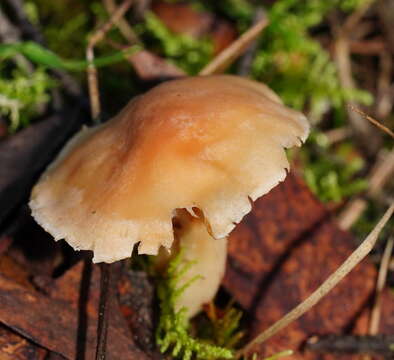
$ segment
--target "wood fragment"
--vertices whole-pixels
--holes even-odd
[[[387,48],[385,43],[383,39],[379,38],[380,39],[371,40],[367,40],[351,41],[350,44],[350,52],[353,54],[376,56],[381,54],[387,51]]]

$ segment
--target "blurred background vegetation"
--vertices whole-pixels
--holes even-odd
[[[96,56],[104,67],[99,70],[100,88],[104,117],[112,116],[132,97],[144,91],[153,84],[175,73],[195,75],[219,52],[246,30],[261,16],[267,16],[270,22],[259,38],[240,60],[229,68],[227,72],[244,75],[266,83],[277,92],[286,104],[307,114],[313,126],[313,132],[306,145],[300,150],[289,153],[296,167],[303,175],[311,190],[337,214],[346,210],[346,206],[356,195],[365,199],[369,208],[344,228],[351,226],[360,234],[367,232],[375,220],[375,211],[384,207],[394,184],[385,178],[378,191],[369,191],[370,180],[376,181],[374,170],[380,165],[385,169],[393,167],[393,160],[387,162],[392,145],[392,141],[366,122],[363,118],[350,110],[348,105],[357,105],[389,127],[393,128],[393,41],[387,27],[386,1],[360,0],[285,0],[267,1],[229,0],[152,1],[142,0],[134,3],[119,26],[115,26],[97,46]],[[0,3],[0,95],[1,137],[10,136],[55,110],[62,95],[87,97],[85,52],[88,40],[98,26],[107,20],[120,1],[110,0],[75,0],[53,1],[42,0],[6,1]],[[155,66],[164,66],[166,71],[162,78],[150,78],[141,63],[154,61]],[[144,59],[127,56],[123,51],[136,43],[146,52]]]

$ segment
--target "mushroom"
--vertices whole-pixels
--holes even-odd
[[[276,94],[263,84],[243,78],[227,75],[188,77],[163,83],[131,101],[118,115],[106,123],[95,127],[82,129],[65,147],[55,161],[47,169],[33,189],[30,202],[32,213],[37,222],[57,240],[64,239],[76,250],[93,250],[93,261],[110,263],[131,256],[134,246],[138,243],[138,253],[156,255],[161,247],[171,249],[174,239],[173,218],[177,217],[182,226],[175,233],[181,246],[186,245],[185,258],[198,260],[194,271],[202,271],[204,285],[191,286],[180,301],[190,307],[190,315],[196,313],[215,294],[224,271],[226,255],[226,237],[245,214],[251,211],[252,202],[269,191],[285,178],[289,166],[284,149],[303,143],[309,133],[309,126],[305,116],[284,106]]]

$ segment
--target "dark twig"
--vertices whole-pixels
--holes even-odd
[[[369,335],[365,336],[341,335],[327,335],[329,336],[318,337],[314,337],[309,340],[306,345],[307,350],[323,353],[352,354],[367,354],[384,356],[391,359],[394,355],[393,345],[394,343],[394,336],[390,335],[377,335],[373,336]]]
[[[331,16],[331,25],[334,37],[334,58],[338,71],[339,80],[343,88],[350,90],[356,88],[356,83],[353,77],[350,44],[350,35],[359,23],[363,16],[368,10],[371,4],[370,1],[356,12],[352,13],[345,21],[343,25],[339,23],[336,16]],[[359,106],[353,101],[347,101],[347,113],[350,126],[354,134],[356,139],[362,147],[362,148],[371,158],[379,148],[381,142],[380,133],[374,132],[370,123],[362,116],[354,111],[350,110],[349,106]]]
[[[110,303],[108,300],[110,296],[112,287],[112,277],[111,264],[101,263],[100,266],[101,271],[101,275],[99,313],[97,332],[96,360],[106,360],[106,346],[108,323],[109,309]]]

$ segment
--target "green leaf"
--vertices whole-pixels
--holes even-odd
[[[54,69],[62,69],[72,71],[83,71],[88,67],[89,62],[85,60],[75,60],[63,59],[53,52],[34,42],[28,41],[29,42],[24,42],[9,44],[0,44],[0,59],[3,60],[14,56],[18,54],[21,54],[37,65],[47,68]],[[125,60],[129,56],[142,49],[140,45],[135,45],[113,54],[96,58],[92,63],[97,67],[101,67],[111,65]]]

